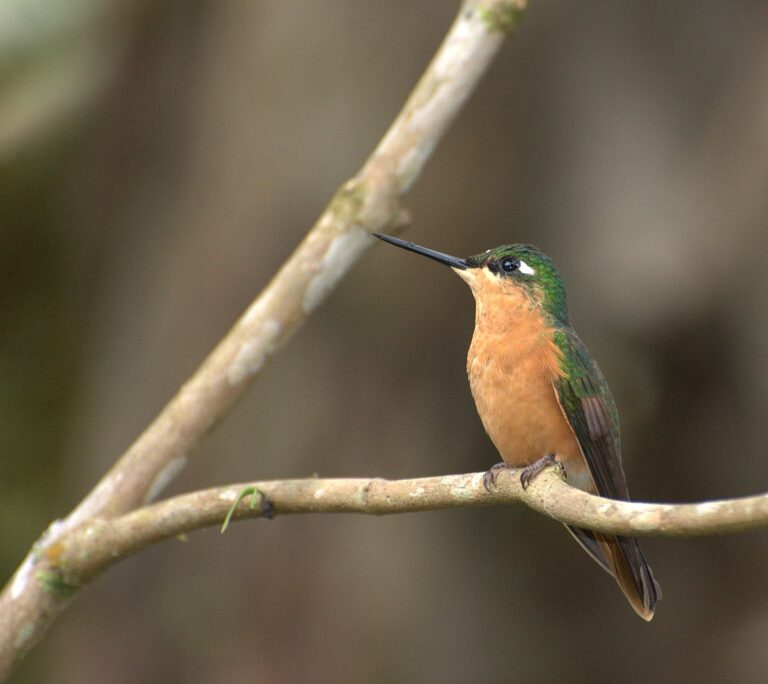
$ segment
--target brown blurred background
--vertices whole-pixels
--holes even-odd
[[[397,1],[243,2],[5,0],[0,10],[0,569],[6,579],[47,522],[69,511],[195,368],[301,238],[340,183],[356,171],[396,113],[448,28],[458,3]],[[406,199],[414,217],[409,238],[463,256],[508,241],[533,241],[555,258],[568,282],[574,320],[611,383],[621,413],[626,471],[635,499],[685,502],[768,490],[765,437],[768,319],[768,6],[762,1],[532,2],[526,18]],[[704,539],[647,539],[644,546],[666,595],[654,621],[647,625],[632,613],[614,583],[583,554],[559,525],[521,507],[389,517],[311,516],[238,524],[224,537],[212,530],[157,547],[115,568],[82,595],[19,669],[17,682],[533,682],[766,681],[768,674],[768,531]],[[245,400],[205,444],[169,493],[241,480],[312,475],[405,477],[484,470],[498,459],[477,418],[463,369],[474,316],[471,296],[459,279],[435,265],[377,244],[262,375]]]

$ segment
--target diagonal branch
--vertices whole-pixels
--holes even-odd
[[[370,232],[402,228],[408,219],[399,201],[413,184],[438,142],[487,69],[501,45],[506,31],[511,30],[526,0],[477,0],[464,3],[446,38],[393,124],[358,174],[343,185],[302,242],[197,371],[66,521],[72,526],[95,516],[115,516],[157,496],[184,466],[188,454],[243,395],[270,356],[283,346],[313,310],[322,302],[372,241]]]
[[[408,220],[399,202],[418,176],[431,153],[497,53],[505,36],[513,29],[527,0],[465,0],[446,38],[392,126],[359,173],[341,187],[311,230],[279,271],[196,372],[94,488],[65,520],[55,522],[37,543],[0,596],[0,680],[32,646],[67,603],[45,583],[30,581],[40,558],[57,550],[65,534],[90,520],[117,517],[155,498],[184,467],[191,452],[243,395],[270,356],[287,342],[307,316],[320,304],[371,242],[370,231],[395,231]]]

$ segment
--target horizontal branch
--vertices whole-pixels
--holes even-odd
[[[377,478],[309,479],[246,483],[203,490],[168,499],[110,520],[93,520],[61,537],[55,549],[46,551],[43,558],[54,579],[50,586],[71,592],[115,563],[154,543],[209,526],[219,526],[244,490],[253,490],[265,497],[275,515],[318,513],[356,513],[377,515],[484,506],[521,502],[564,523],[608,533],[636,536],[692,536],[731,533],[768,525],[768,494],[750,497],[688,504],[657,504],[617,501],[594,496],[574,488],[561,479],[558,468],[550,468],[537,477],[526,491],[520,486],[519,471],[503,472],[491,493],[483,487],[483,473],[477,473],[391,481]],[[261,517],[261,506],[252,506],[249,496],[235,507],[232,520]]]

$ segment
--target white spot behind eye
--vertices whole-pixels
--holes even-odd
[[[526,275],[535,275],[536,271],[524,261],[521,258],[520,265],[518,270],[522,273]]]

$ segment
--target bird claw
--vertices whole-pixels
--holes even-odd
[[[531,482],[545,469],[550,466],[557,465],[563,466],[562,465],[555,454],[548,454],[529,465],[524,468],[520,476],[520,482],[524,492],[529,487]]]
[[[552,466],[557,466],[564,471],[564,466],[555,454],[548,454],[529,465],[524,468],[520,476],[520,482],[524,492],[528,488],[533,480],[546,468]],[[483,487],[490,493],[492,489],[496,487],[498,477],[500,472],[507,469],[513,469],[515,467],[504,462],[499,462],[491,467],[483,476]]]
[[[500,472],[503,470],[512,468],[506,462],[499,462],[492,466],[483,476],[483,485],[487,492],[491,493],[492,488],[496,487],[498,477]]]

